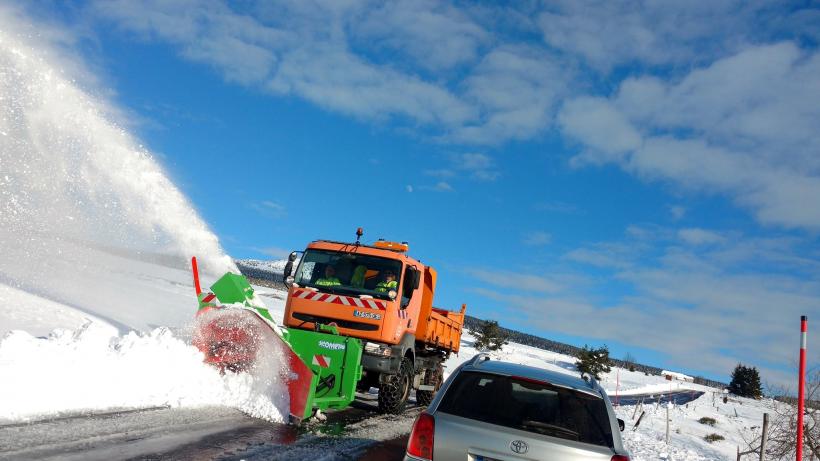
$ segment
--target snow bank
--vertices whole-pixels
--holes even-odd
[[[245,373],[220,375],[217,370],[204,364],[202,355],[196,348],[177,337],[168,328],[158,328],[146,334],[130,333],[120,337],[113,327],[89,321],[76,331],[56,330],[47,338],[36,338],[23,331],[10,332],[0,344],[0,419],[23,420],[49,415],[115,408],[139,408],[159,406],[188,407],[223,405],[239,409],[253,416],[277,422],[283,421],[288,407],[287,390],[278,381]]]

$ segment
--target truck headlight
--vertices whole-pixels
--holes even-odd
[[[371,355],[384,356],[391,356],[391,350],[390,346],[382,344],[370,342],[366,342],[364,346],[364,352]]]

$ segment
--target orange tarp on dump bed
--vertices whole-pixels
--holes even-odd
[[[424,273],[422,302],[418,320],[419,324],[416,330],[416,339],[422,341],[430,346],[457,353],[460,346],[460,340],[466,307],[464,304],[460,312],[453,312],[431,306],[436,282],[436,271],[431,267],[426,267]]]

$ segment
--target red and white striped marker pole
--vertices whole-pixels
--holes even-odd
[[[803,426],[805,378],[806,353],[807,343],[807,315],[801,316],[801,331],[800,354],[799,364],[798,397],[797,433],[796,457],[796,461],[802,461],[803,435]]]

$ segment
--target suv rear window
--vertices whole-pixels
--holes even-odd
[[[613,448],[613,442],[607,409],[602,398],[539,381],[477,372],[462,372],[447,390],[439,406],[438,411],[466,418],[540,434]]]

